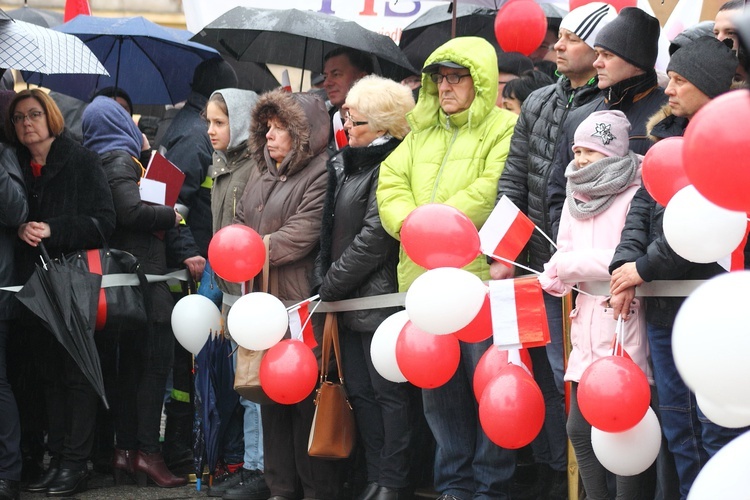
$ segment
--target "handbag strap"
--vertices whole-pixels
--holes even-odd
[[[106,250],[107,252],[109,249],[109,245],[107,239],[104,235],[104,233],[98,220],[94,217],[90,217],[101,238],[102,246],[102,248]]]
[[[261,292],[270,293],[277,297],[278,291],[278,286],[274,286],[276,279],[271,284],[270,256],[269,258],[270,248],[270,235],[264,235],[263,240],[265,251],[264,263],[260,274],[253,279],[246,282],[246,286],[248,289],[248,293],[253,291],[253,283],[258,282]]]
[[[330,360],[331,348],[333,349],[339,376],[339,380],[342,385],[344,384],[343,373],[341,365],[341,360],[337,317],[336,313],[326,313],[322,346],[322,351],[320,373],[320,379],[321,383],[327,381],[328,375],[328,368]]]

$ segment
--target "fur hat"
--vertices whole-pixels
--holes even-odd
[[[208,98],[214,91],[225,88],[236,88],[238,84],[237,76],[233,68],[225,61],[219,57],[203,60],[194,70],[191,86],[192,90]]]
[[[674,71],[691,83],[710,98],[714,98],[730,89],[738,63],[738,59],[727,45],[713,37],[702,37],[684,45],[674,52],[667,67],[667,72]]]
[[[618,16],[600,31],[597,36],[594,45],[615,54],[631,64],[646,71],[653,70],[658,56],[658,43],[660,32],[659,20],[644,11],[635,7],[626,7],[621,10]]]
[[[581,147],[600,152],[608,157],[615,156],[619,157],[626,156],[629,150],[629,133],[631,126],[626,116],[619,110],[607,110],[591,113],[576,129],[573,148]]]
[[[611,5],[601,2],[592,2],[574,9],[563,18],[560,24],[560,29],[565,29],[573,33],[584,41],[588,45],[593,48],[596,37],[600,30],[610,22],[617,17],[617,11]]]

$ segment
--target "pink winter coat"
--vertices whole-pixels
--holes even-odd
[[[632,184],[624,191],[618,195],[612,205],[603,212],[589,219],[578,220],[571,217],[567,200],[562,212],[557,242],[558,249],[545,266],[545,270],[539,278],[542,288],[552,295],[561,296],[570,292],[572,286],[579,282],[611,280],[608,269],[621,234],[631,201],[641,182],[639,172]],[[575,306],[570,315],[572,320],[571,333],[572,348],[564,380],[578,382],[586,368],[595,361],[612,354],[611,348],[616,324],[611,308],[607,307],[608,296],[590,296],[578,294]],[[644,372],[652,384],[652,376],[648,361],[649,349],[646,335],[645,316],[640,300],[636,298],[633,303],[630,317],[624,324],[625,334],[624,343],[625,349],[632,359]],[[574,195],[584,201],[584,195]]]

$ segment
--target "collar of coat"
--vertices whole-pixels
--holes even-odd
[[[347,147],[342,152],[344,163],[344,171],[346,175],[351,175],[366,171],[379,164],[402,142],[394,138],[381,145],[364,147]]]
[[[623,111],[628,109],[635,103],[658,87],[656,72],[653,70],[619,82],[604,90],[605,100],[609,108]]]

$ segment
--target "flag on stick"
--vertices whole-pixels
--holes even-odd
[[[334,115],[332,120],[335,143],[338,151],[348,145],[348,139],[346,135],[341,117],[340,111],[337,111]]]
[[[64,15],[64,22],[67,22],[79,15],[86,15],[91,16],[91,11],[90,6],[88,0],[66,0],[65,4]]]
[[[310,298],[288,311],[289,319],[289,326],[292,338],[302,340],[306,345],[312,349],[318,345],[315,339],[311,322],[311,315],[309,309],[309,305],[313,298]]]
[[[521,212],[507,196],[503,196],[493,210],[479,232],[482,252],[490,256],[495,255],[512,261],[516,259],[528,242],[535,228],[534,224],[526,215]]]
[[[288,70],[284,69],[282,72],[282,88],[286,91],[291,93],[292,89]]]
[[[513,279],[490,281],[489,285],[494,344],[504,349],[514,349],[545,346],[550,340],[550,336],[541,287],[538,280],[535,276]]]

